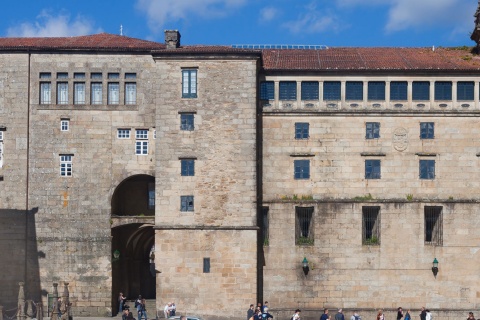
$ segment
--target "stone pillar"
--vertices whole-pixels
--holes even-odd
[[[58,302],[58,283],[53,283],[53,308],[51,311],[51,320],[58,320],[58,315],[60,307],[59,303]],[[50,311],[51,310],[47,311],[50,312]]]
[[[25,320],[26,318],[24,311],[25,303],[24,284],[24,282],[19,282],[19,289],[18,300],[17,307],[18,305],[17,314],[17,320]]]

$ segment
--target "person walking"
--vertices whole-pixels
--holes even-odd
[[[324,312],[320,317],[320,320],[328,320],[329,318],[328,314],[329,310],[326,308],[325,307]]]
[[[412,320],[411,317],[410,313],[410,309],[408,309],[405,315],[405,316],[404,320]]]
[[[397,312],[397,320],[401,320],[402,319],[404,315],[403,316],[403,311],[401,307],[398,307]]]
[[[300,315],[301,311],[300,309],[296,309],[294,314],[291,319],[292,320],[300,320]]]
[[[361,320],[361,318],[358,314],[356,310],[353,312],[353,314],[350,319],[351,320]]]
[[[467,318],[467,320],[475,320],[475,318],[473,312],[469,312],[469,314]]]
[[[334,319],[336,320],[345,320],[342,308],[338,309],[337,315],[336,313]]]
[[[145,299],[142,298],[141,302],[140,303],[140,307],[139,316],[138,320],[141,320],[143,316],[145,320],[149,320],[147,319],[147,315],[145,303],[146,303]]]
[[[254,304],[250,304],[250,308],[247,311],[247,320],[250,320],[254,315]]]
[[[430,311],[431,310],[426,309],[425,312],[426,310],[426,317],[425,315],[426,320],[432,320],[433,317]]]
[[[425,307],[422,307],[421,309],[420,316],[420,320],[426,320],[426,312]]]
[[[377,314],[377,318],[375,319],[380,320],[385,320],[384,313],[383,315],[383,310],[380,309]]]
[[[264,320],[273,319],[273,316],[269,313],[268,312],[268,307],[264,307],[264,309],[262,313],[262,318],[260,319]]]

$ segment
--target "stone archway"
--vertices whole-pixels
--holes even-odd
[[[156,292],[155,285],[155,275],[151,273],[150,259],[150,252],[155,240],[153,227],[155,218],[154,187],[154,177],[147,175],[136,175],[123,180],[116,189],[112,197],[111,233],[112,237],[112,303],[113,309],[111,314],[115,315],[118,311],[118,293],[122,291],[128,300],[133,300],[140,295],[147,299],[155,299]],[[113,254],[116,250],[119,256],[116,260]],[[133,308],[133,302],[128,304]]]

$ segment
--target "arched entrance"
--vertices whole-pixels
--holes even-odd
[[[155,299],[156,289],[155,276],[152,272],[150,254],[155,241],[154,236],[155,202],[154,177],[147,175],[135,175],[124,180],[116,189],[112,198],[112,227],[111,231],[112,239],[112,296],[113,316],[118,312],[118,293],[122,291],[128,300],[134,300],[140,295],[146,299]],[[129,303],[132,308],[133,304]]]

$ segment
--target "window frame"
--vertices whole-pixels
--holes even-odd
[[[457,100],[460,101],[474,101],[475,82],[471,81],[458,81],[457,84]]]
[[[275,98],[275,94],[274,81],[263,81],[261,82],[260,83],[260,100],[274,100]]]
[[[309,180],[310,178],[310,160],[308,159],[296,159],[298,160],[294,160],[294,180]]]
[[[297,100],[297,82],[295,81],[280,81],[279,84],[279,100],[282,101],[293,101]]]
[[[310,246],[314,245],[315,238],[314,233],[315,228],[314,227],[315,211],[315,207],[311,206],[306,207],[300,206],[295,206],[295,245],[300,246]]]
[[[424,206],[424,245],[443,246],[443,206]]]
[[[295,139],[298,140],[305,140],[309,139],[309,123],[307,122],[296,122],[295,125]]]
[[[412,101],[430,101],[430,82],[428,81],[413,81],[412,84]]]
[[[63,177],[72,177],[73,175],[73,155],[67,154],[61,154],[60,156],[59,154],[60,162],[60,176]]]
[[[148,149],[149,145],[148,141],[149,131],[148,129],[135,129],[135,140],[136,138],[135,145],[135,154],[138,155],[148,155],[149,150]]]
[[[452,101],[452,99],[453,83],[450,81],[435,81],[434,85],[435,90],[434,93],[435,101]]]
[[[68,119],[61,119],[60,124],[60,129],[62,132],[66,132],[69,131],[69,124],[70,120]]]
[[[420,159],[419,162],[419,179],[422,180],[435,180],[436,173],[435,170],[436,165],[436,161],[431,159]]]
[[[263,244],[264,246],[268,246],[269,244],[269,207],[267,206],[262,206],[261,210],[262,216],[262,228],[261,228]]]
[[[339,81],[324,81],[323,84],[323,101],[340,101],[341,99],[341,82]]]
[[[183,131],[194,131],[195,129],[195,114],[193,113],[181,113],[180,116],[180,130]]]
[[[381,160],[379,159],[366,159],[365,162],[365,179],[372,180],[377,180],[381,179]]]
[[[182,69],[182,98],[197,98],[198,86],[198,82],[197,84],[198,78],[198,70],[196,69]]]
[[[370,101],[385,101],[386,91],[386,85],[385,81],[368,81],[367,86],[367,100]]]
[[[380,206],[362,206],[362,245],[379,246],[381,242],[381,217]]]
[[[194,196],[192,195],[181,195],[180,198],[180,211],[183,212],[194,212]]]
[[[118,129],[117,130],[117,139],[130,139],[131,135],[131,129],[128,129],[120,128]]]
[[[90,96],[90,104],[93,105],[99,105],[103,104],[103,84],[102,82],[98,82],[92,81],[90,84],[91,91]]]
[[[345,90],[346,90],[345,95],[345,100],[348,101],[363,101],[363,88],[364,84],[363,81],[346,81]]]
[[[301,84],[301,100],[306,101],[304,100],[313,101],[318,101],[319,99],[319,82],[317,81],[302,81]]]
[[[366,132],[365,139],[369,140],[378,139],[380,138],[380,122],[366,122],[365,128]]]
[[[195,159],[191,158],[187,159],[180,159],[181,165],[181,176],[195,176]]]
[[[407,101],[408,99],[408,82],[406,81],[391,81],[390,84],[390,100],[393,101]]]
[[[433,122],[420,122],[420,139],[425,140],[430,140],[435,138],[435,123]]]
[[[64,81],[59,81],[56,83],[57,87],[57,104],[59,105],[63,105],[68,104],[69,100],[68,87],[68,82]]]

